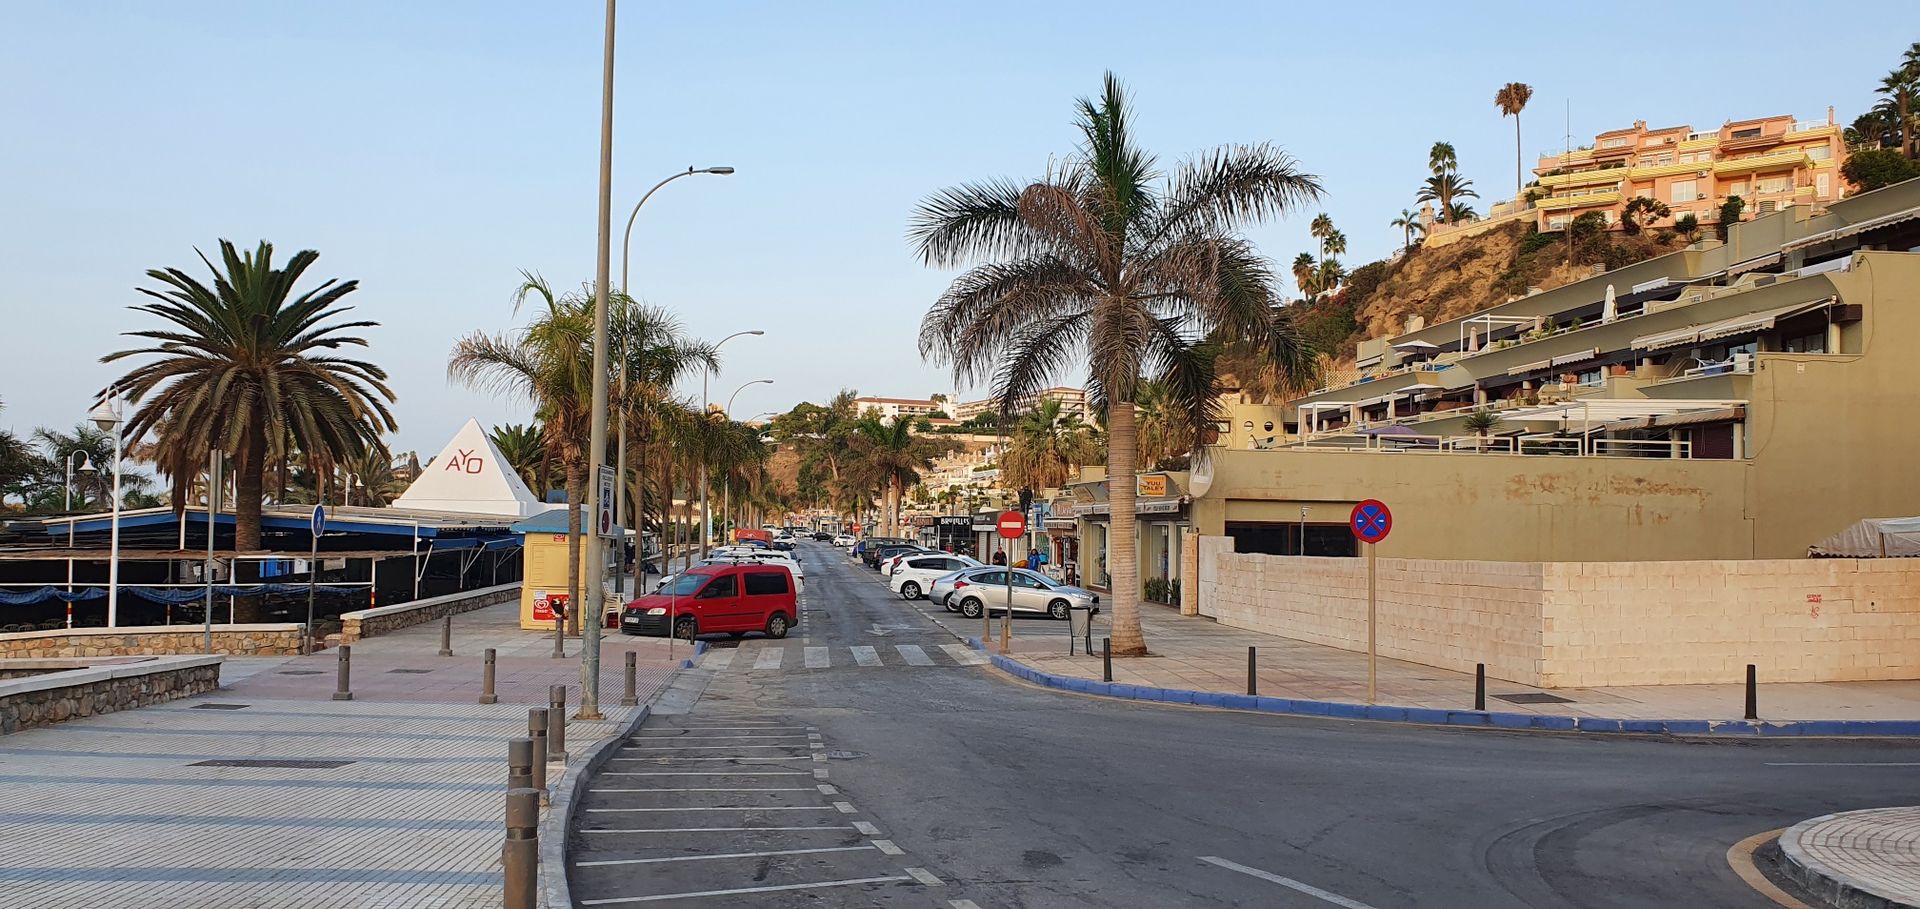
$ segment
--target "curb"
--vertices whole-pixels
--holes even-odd
[[[1149,701],[1298,716],[1467,727],[1614,734],[1732,737],[1920,737],[1920,720],[1819,720],[1779,722],[1735,720],[1663,720],[1621,719],[1362,704],[1184,690],[1105,682],[1058,675],[1035,669],[1006,656],[989,654],[993,666],[1039,686],[1110,698]],[[978,638],[966,638],[968,647],[985,652]]]
[[[691,658],[685,658],[680,661],[680,668],[685,669],[690,669],[695,667],[695,661],[709,649],[707,641],[697,640],[694,643],[693,654]]]
[[[554,789],[549,808],[541,818],[538,875],[541,906],[551,909],[570,909],[574,906],[566,871],[566,848],[575,806],[583,794],[588,780],[609,760],[619,745],[650,717],[651,705],[642,703],[624,728],[604,739],[583,756],[577,767],[570,767],[569,778]]]
[[[1864,811],[1829,814],[1802,821],[1781,834],[1778,840],[1782,855],[1782,868],[1791,879],[1837,909],[1913,909],[1913,904],[1890,899],[1866,889],[1845,875],[1806,855],[1800,846],[1800,839],[1808,827],[1848,814],[1870,813],[1880,809],[1868,809]]]

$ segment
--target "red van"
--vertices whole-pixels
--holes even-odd
[[[626,604],[620,626],[623,634],[665,636],[671,628],[674,636],[688,640],[707,633],[729,633],[736,638],[754,630],[776,639],[785,638],[798,619],[796,586],[787,567],[744,560],[734,564],[698,566],[675,577],[671,584]]]

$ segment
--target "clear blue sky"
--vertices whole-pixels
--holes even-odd
[[[1350,239],[1349,265],[1384,256],[1400,239],[1387,222],[1411,202],[1433,140],[1452,140],[1485,203],[1512,193],[1513,127],[1491,103],[1497,86],[1516,79],[1536,88],[1523,124],[1527,156],[1563,145],[1569,99],[1575,140],[1635,121],[1715,127],[1725,120],[1780,113],[1850,120],[1873,102],[1871,88],[1919,33],[1856,23],[1920,24],[1910,0],[1853,3],[1841,19],[1809,29],[1805,3],[1702,3],[1688,9],[1698,32],[1620,28],[1624,7],[1489,4],[1047,3],[624,3],[617,60],[615,209],[622,214],[652,182],[686,165],[733,164],[737,176],[683,179],[654,197],[634,233],[633,290],[680,313],[691,332],[711,338],[754,326],[769,334],[730,342],[714,398],[753,378],[777,380],[740,394],[738,418],[854,387],[868,393],[921,396],[951,385],[917,356],[917,320],[951,277],[918,265],[903,238],[915,202],[947,184],[996,176],[1030,177],[1072,146],[1071,103],[1113,68],[1134,90],[1141,139],[1169,161],[1221,143],[1274,141],[1327,186],[1326,209]],[[457,336],[516,325],[509,298],[521,268],[573,286],[593,275],[601,5],[590,0],[538,3],[359,0],[0,2],[0,274],[0,305],[10,332],[0,366],[1,426],[72,425],[115,370],[96,361],[147,318],[125,311],[149,267],[190,264],[219,238],[320,250],[318,274],[360,279],[356,315],[379,320],[371,356],[391,370],[402,427],[395,448],[435,451],[466,418],[525,421],[530,406],[448,385],[443,364]],[[1306,246],[1307,213],[1253,232],[1280,268]]]

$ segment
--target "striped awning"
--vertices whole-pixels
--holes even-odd
[[[1680,346],[1698,342],[1700,327],[1695,324],[1682,328],[1636,337],[1631,343],[1632,349],[1651,350]]]
[[[1576,363],[1595,358],[1599,355],[1599,351],[1596,347],[1584,350],[1551,358],[1550,365],[1556,367]]]
[[[1833,301],[1831,297],[1816,302],[1796,304],[1724,320],[1700,328],[1698,334],[1700,340],[1704,341],[1772,328],[1779,320],[1824,307]]]

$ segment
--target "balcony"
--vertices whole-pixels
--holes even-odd
[[[1539,177],[1539,184],[1544,187],[1579,186],[1618,182],[1630,172],[1624,167],[1612,167],[1599,170],[1555,174]]]
[[[1712,170],[1717,175],[1728,175],[1778,169],[1807,167],[1811,160],[1803,151],[1796,150],[1787,152],[1717,161],[1712,164]]]
[[[1609,191],[1540,199],[1536,201],[1535,208],[1545,210],[1558,210],[1614,204],[1621,200],[1622,194],[1618,189]]]
[[[1703,175],[1712,168],[1712,162],[1686,162],[1656,166],[1634,166],[1628,172],[1628,176],[1636,180],[1679,175],[1689,173],[1698,173]]]
[[[1776,145],[1783,141],[1786,134],[1784,128],[1777,131],[1763,131],[1757,135],[1731,137],[1720,143],[1721,148],[1728,151],[1744,151],[1764,148]]]

